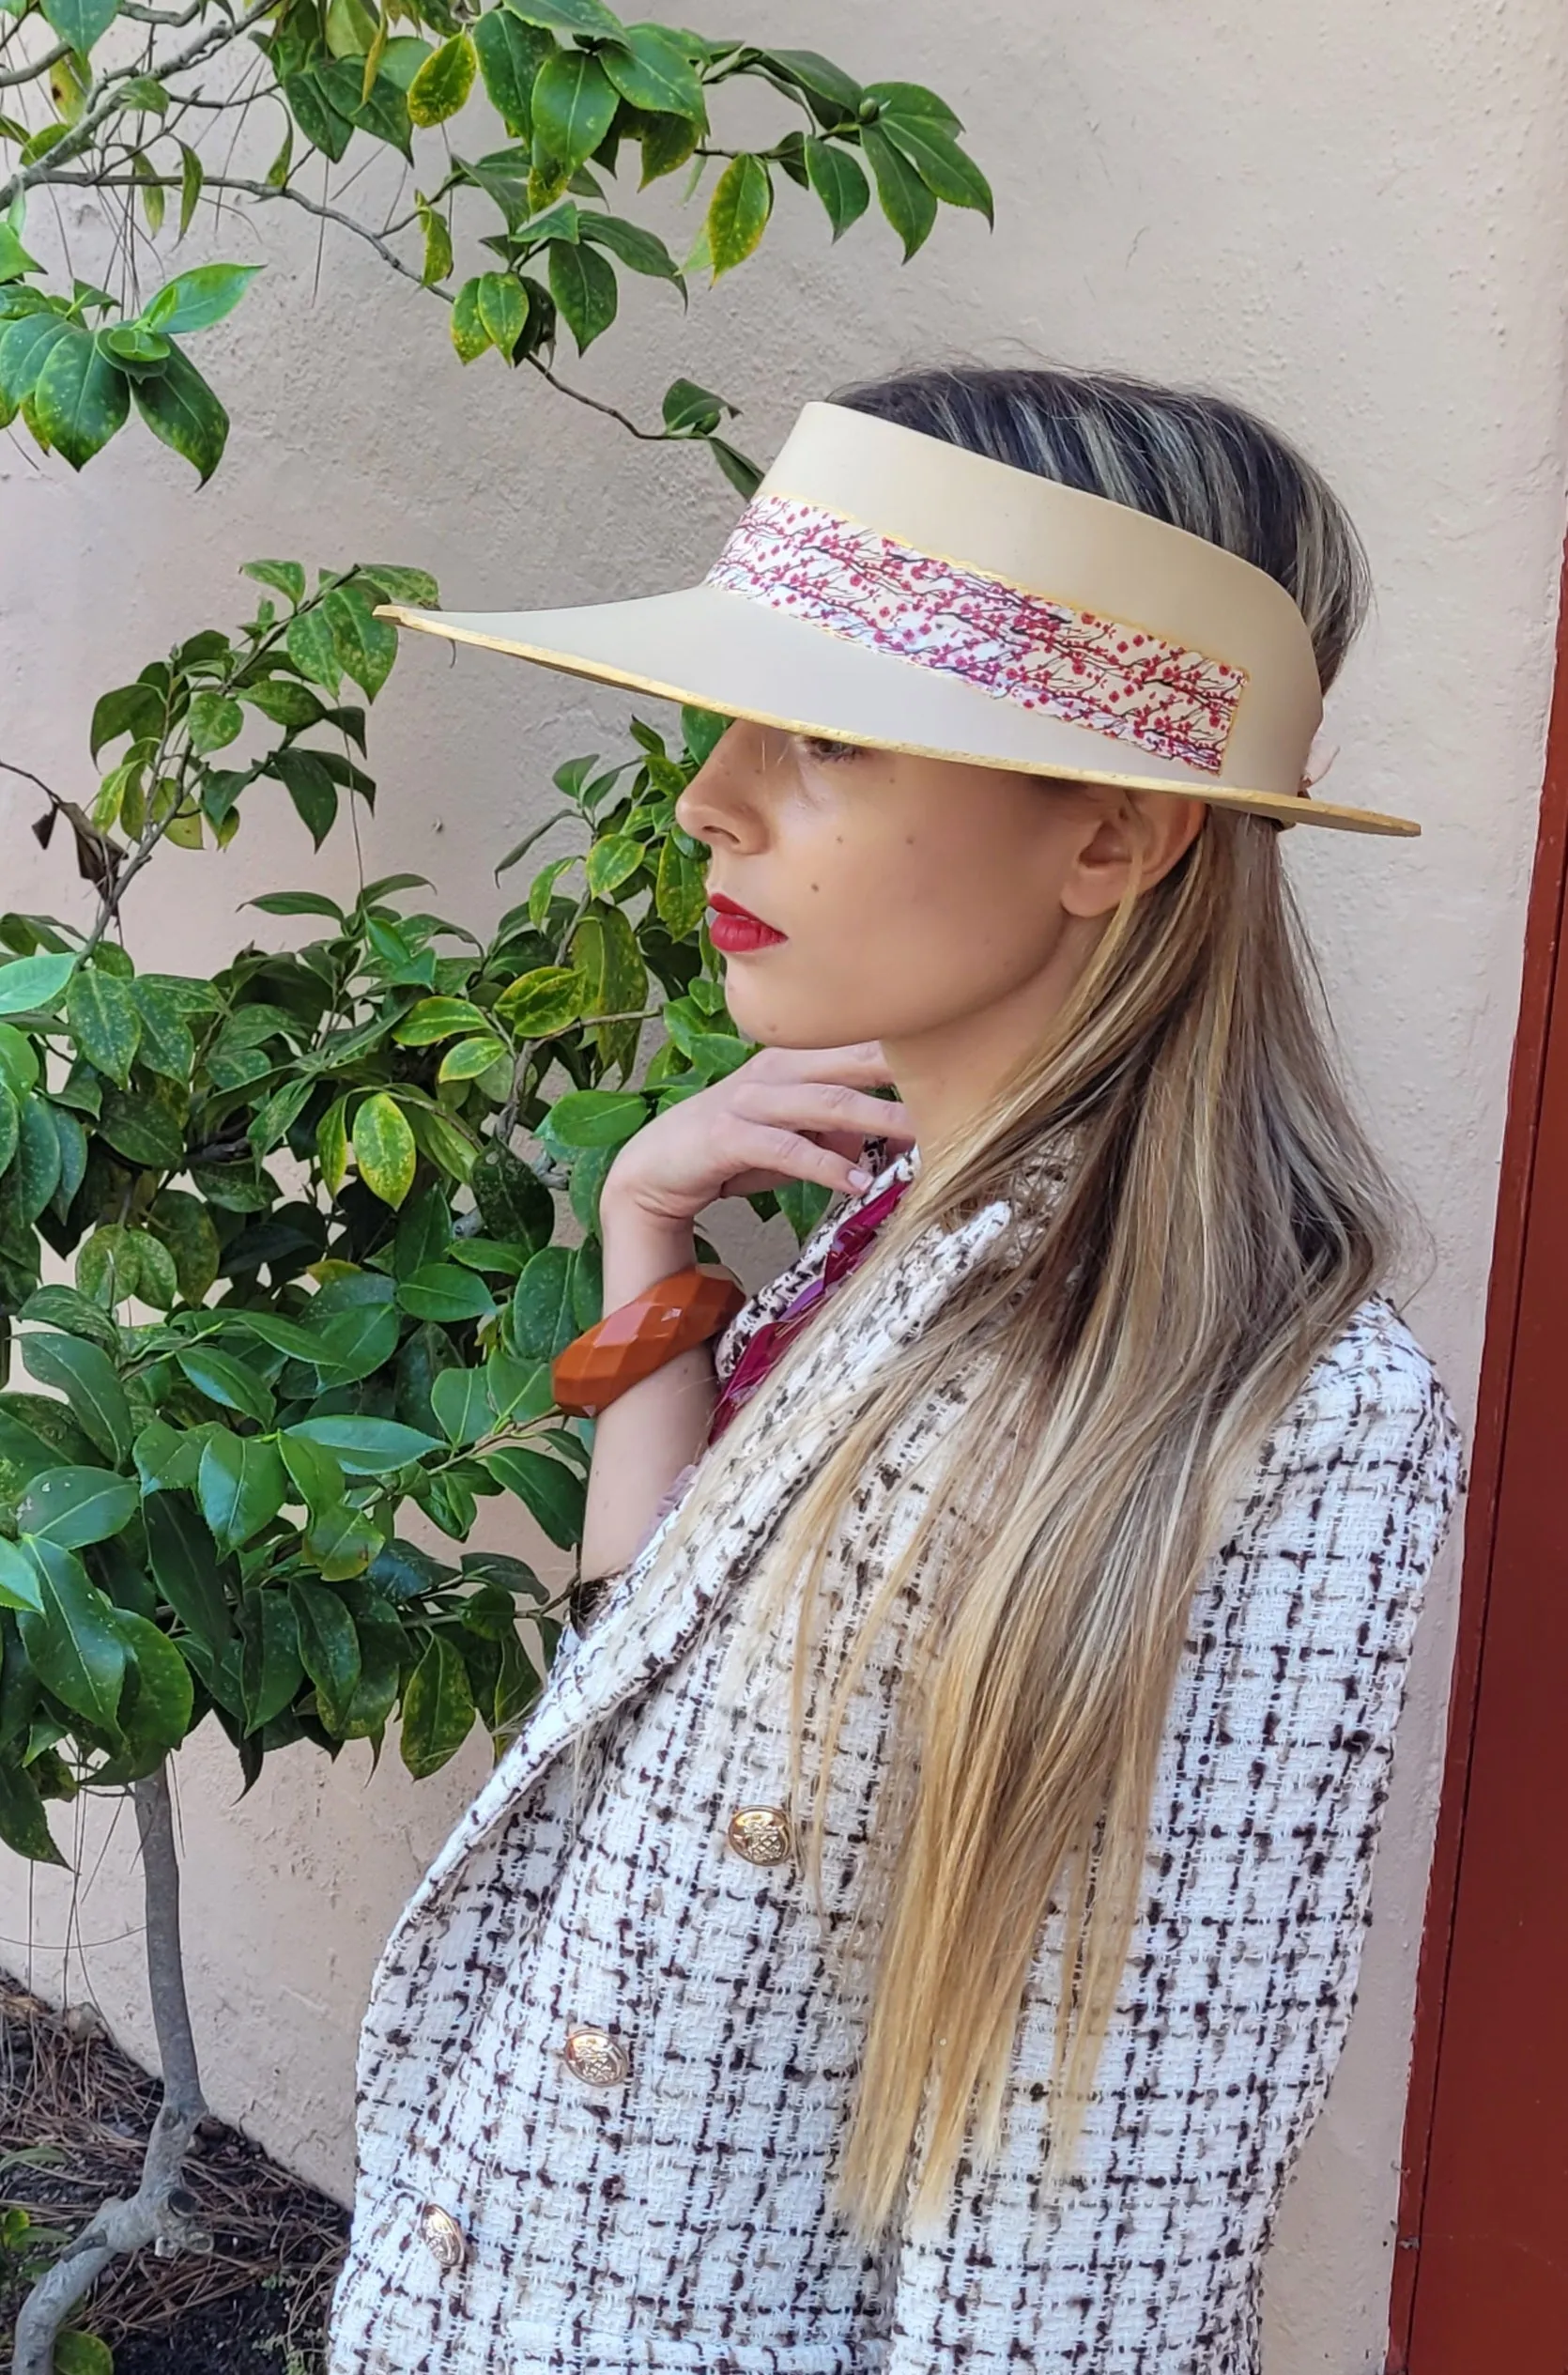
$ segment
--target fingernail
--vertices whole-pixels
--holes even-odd
[[[850,1186],[858,1190],[870,1184],[872,1175],[870,1171],[863,1167],[854,1167],[849,1173],[848,1178]]]

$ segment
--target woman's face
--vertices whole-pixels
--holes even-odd
[[[727,1000],[742,1032],[767,1045],[812,1048],[866,1041],[912,1043],[993,1010],[1015,1011],[1031,1031],[1062,1003],[1136,868],[1151,882],[1181,855],[1202,823],[1202,804],[1158,796],[1142,803],[1112,788],[1051,782],[1012,771],[857,748],[735,721],[676,805],[681,826],[709,846],[710,930],[727,959]],[[773,929],[766,936],[724,913],[727,901]]]

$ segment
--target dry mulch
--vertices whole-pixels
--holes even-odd
[[[210,2119],[203,2123],[184,2181],[198,2205],[193,2216],[214,2237],[213,2252],[161,2259],[148,2249],[112,2265],[72,2319],[112,2345],[116,2375],[320,2375],[325,2312],[347,2233],[347,2214],[337,2203],[280,2167],[238,2131]],[[73,2007],[62,2015],[0,1974],[0,2213],[16,2205],[63,2239],[78,2231],[105,2197],[132,2193],[161,2094],[160,2084],[117,2048],[91,2007]],[[14,2270],[0,2259],[0,2335],[8,2337],[17,2305]]]

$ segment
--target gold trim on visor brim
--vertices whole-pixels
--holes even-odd
[[[899,752],[1188,797],[1295,825],[1388,836],[1415,837],[1422,827],[1410,820],[1284,794],[1220,783],[1183,764],[1151,757],[1093,730],[1062,721],[946,677],[899,655],[873,652],[730,592],[706,585],[632,601],[521,613],[456,613],[383,605],[376,612],[404,627],[527,659],[563,672],[773,727]],[[1134,766],[1107,764],[1124,752]]]

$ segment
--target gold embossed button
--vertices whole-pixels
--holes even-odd
[[[792,1849],[792,1827],[787,1810],[771,1806],[750,1806],[739,1808],[730,1818],[727,1831],[728,1843],[745,1860],[758,1866],[773,1866],[788,1860]]]
[[[421,2212],[419,2223],[422,2239],[431,2252],[443,2275],[454,2273],[462,2267],[467,2255],[467,2244],[463,2230],[445,2209],[432,2201],[424,2204]]]
[[[563,2050],[564,2060],[574,2074],[586,2085],[604,2087],[623,2083],[629,2075],[629,2059],[625,2049],[611,2033],[594,2027],[575,2027],[568,2031]]]

